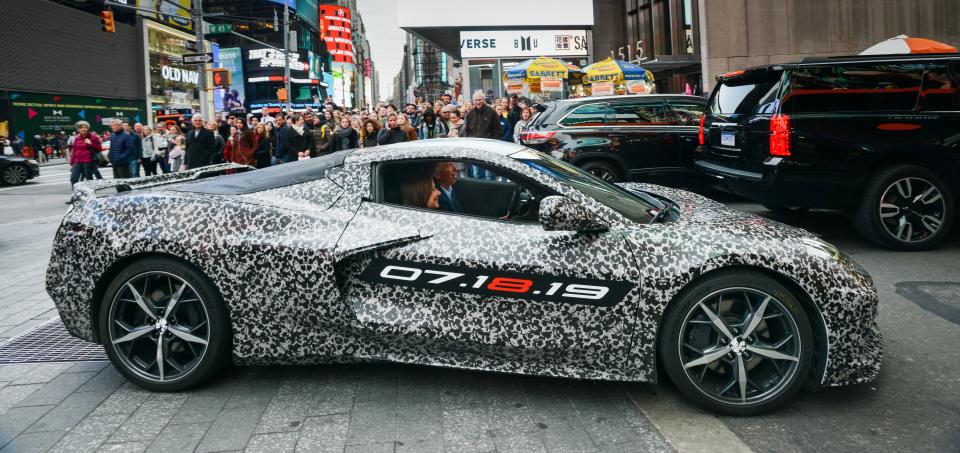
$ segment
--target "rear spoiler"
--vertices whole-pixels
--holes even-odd
[[[189,181],[227,174],[229,169],[236,172],[253,171],[254,167],[232,163],[214,165],[201,167],[196,169],[159,175],[125,179],[108,179],[92,181],[77,182],[71,202],[95,198],[97,191],[115,188],[117,193]]]

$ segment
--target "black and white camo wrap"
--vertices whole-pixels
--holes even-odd
[[[683,211],[677,221],[639,226],[596,201],[509,156],[525,149],[517,145],[485,140],[452,139],[423,141],[355,151],[319,180],[241,195],[215,195],[167,190],[200,175],[159,176],[126,182],[131,191],[97,199],[93,190],[117,184],[109,182],[79,183],[73,206],[57,233],[47,277],[47,289],[72,335],[98,342],[94,316],[102,291],[118,267],[149,254],[170,255],[191,263],[214,282],[226,303],[232,326],[234,361],[240,364],[294,364],[380,360],[541,375],[637,381],[656,381],[656,338],[663,311],[682,288],[711,271],[736,266],[756,268],[793,284],[815,312],[811,319],[825,336],[824,355],[817,357],[822,385],[842,385],[871,381],[878,373],[883,354],[876,319],[878,299],[870,277],[848,257],[803,230],[730,209],[696,194],[655,186],[624,184],[625,188],[655,193],[675,201]],[[582,205],[611,228],[606,232],[545,231],[537,224],[521,224],[371,203],[371,164],[413,158],[476,159],[516,172]],[[621,302],[608,307],[556,303],[394,286],[368,282],[357,277],[376,258],[557,276],[629,282],[632,288]]]

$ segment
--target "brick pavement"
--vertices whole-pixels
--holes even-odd
[[[673,451],[672,447],[627,395],[628,385],[539,378],[388,364],[242,368],[230,369],[209,385],[186,392],[162,394],[145,391],[127,382],[107,362],[82,362],[0,365],[0,452],[68,452],[241,451],[254,452],[567,452]],[[57,315],[42,287],[56,219],[0,226],[0,343]]]

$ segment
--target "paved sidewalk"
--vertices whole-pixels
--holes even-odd
[[[532,378],[397,365],[371,365],[245,368],[233,370],[212,384],[193,391],[173,394],[150,393],[129,384],[107,363],[8,365],[0,369],[0,452],[52,451],[95,452],[187,451],[308,452],[543,452],[580,451],[584,452],[673,451],[650,422],[633,406],[620,384]]]
[[[45,273],[52,246],[53,236],[61,218],[50,218],[42,220],[18,223],[0,227],[0,287],[0,343],[57,316],[54,305],[45,291]]]

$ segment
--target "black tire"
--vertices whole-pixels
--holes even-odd
[[[616,166],[608,162],[600,160],[592,160],[579,165],[581,169],[608,182],[619,182],[624,180],[623,172]]]
[[[785,215],[801,214],[809,211],[809,208],[796,206],[794,207],[790,207],[782,205],[770,203],[762,203],[762,206],[768,210],[774,213]]]
[[[24,184],[29,178],[31,170],[25,165],[14,163],[3,168],[2,173],[0,173],[0,181],[3,185],[14,186]]]
[[[931,249],[941,244],[948,236],[954,220],[956,204],[952,188],[936,173],[926,168],[915,165],[898,165],[879,170],[867,183],[859,205],[853,213],[854,225],[862,236],[875,244],[895,250],[912,251]],[[927,186],[923,184],[928,184],[940,193],[940,199],[930,204],[925,203],[936,195],[919,199]],[[882,206],[894,206],[882,215]],[[940,221],[935,223],[923,219],[932,217]],[[930,230],[930,225],[938,225],[934,232]],[[901,196],[908,191],[910,196]],[[901,230],[900,225],[907,227]]]
[[[231,338],[229,319],[221,296],[209,279],[192,266],[170,258],[152,257],[137,261],[120,271],[104,293],[98,316],[100,337],[109,358],[115,367],[130,381],[147,390],[166,392],[183,390],[201,384],[229,365]],[[178,371],[167,358],[172,361],[175,354],[187,355],[187,349],[193,352],[194,359],[182,367],[190,369],[164,381],[163,371],[158,370],[159,380],[149,376],[151,367],[142,367],[141,355],[150,355],[150,348],[166,350],[164,360],[165,368]],[[147,318],[139,304],[127,305],[133,300],[124,301],[121,295],[131,296],[126,283],[133,282],[139,287],[142,280],[148,289],[151,279],[157,280],[154,287],[145,293],[149,295],[157,316],[151,320]],[[165,315],[162,331],[156,324],[169,306],[170,296],[152,300],[163,287],[165,277],[172,292],[176,286],[173,280],[187,283],[182,299],[169,318],[169,332]],[[202,337],[196,330],[189,330],[187,324],[180,325],[179,317],[201,319],[201,314],[206,316],[206,329],[199,321],[201,332],[206,334],[206,343],[199,355],[194,350],[201,348],[199,343],[188,344],[173,333],[174,327]],[[141,323],[126,323],[132,327],[153,327],[149,333],[131,341],[114,342],[123,332],[117,334],[115,319],[138,315],[144,318]],[[156,348],[156,337],[163,337],[166,347]],[[191,302],[188,298],[194,294],[199,302]],[[166,303],[158,306],[164,299]],[[127,332],[133,331],[119,327]]]
[[[810,371],[814,354],[814,340],[809,320],[796,296],[776,280],[759,272],[737,270],[716,272],[686,287],[674,300],[665,313],[658,338],[659,359],[671,380],[688,399],[716,413],[739,416],[754,415],[770,411],[786,403],[802,386]],[[700,304],[711,306],[715,301],[724,301],[728,311],[724,312],[718,302],[716,312],[737,341],[724,344],[724,335],[708,321],[709,317]],[[776,342],[778,334],[786,338],[788,334],[796,336],[781,347],[772,348],[789,356],[791,360],[774,360],[755,352]],[[751,306],[751,296],[754,310],[765,307],[757,324],[748,332],[750,316],[748,310],[738,314],[736,298],[739,293],[747,300],[738,306]],[[742,358],[747,384],[740,388],[738,367]],[[715,359],[694,366],[715,351],[722,354]],[[773,315],[777,311],[783,315],[764,319],[763,312]],[[691,352],[701,342],[706,346],[696,352]],[[772,297],[767,305],[761,302],[766,296]],[[763,390],[754,381],[770,387]],[[755,387],[750,395],[750,383]]]

